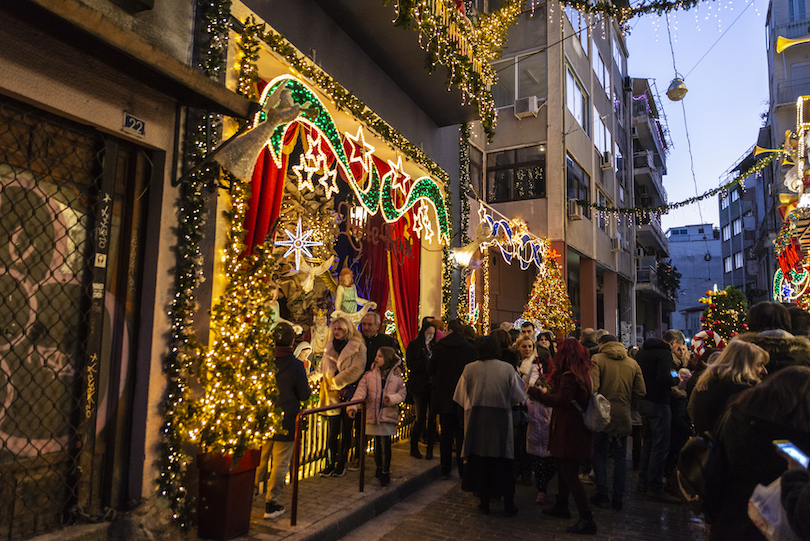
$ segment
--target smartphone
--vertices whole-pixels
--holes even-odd
[[[670,373],[673,378],[678,377],[678,372],[674,370],[671,370]]]
[[[806,469],[810,463],[810,457],[799,449],[794,443],[788,440],[774,440],[773,444],[787,455]]]

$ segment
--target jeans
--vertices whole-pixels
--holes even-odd
[[[618,438],[602,432],[594,432],[594,441],[593,467],[597,489],[597,493],[604,496],[608,495],[606,462],[609,448],[613,447],[613,490],[612,501],[617,502],[622,502],[626,482],[627,460],[627,436]]]
[[[339,415],[327,416],[328,423],[327,428],[327,465],[335,466],[341,469],[345,466],[348,456],[351,439],[352,421],[347,414],[345,408],[342,408]]]
[[[260,472],[266,469],[269,473],[268,478],[268,487],[266,495],[266,502],[277,502],[282,492],[290,466],[294,445],[294,441],[270,441],[263,446],[262,459],[260,466]],[[272,463],[268,464],[270,457],[272,457]],[[266,454],[263,449],[267,449]]]
[[[661,493],[664,489],[663,480],[665,465],[669,451],[671,426],[671,410],[669,404],[652,402],[642,399],[640,410],[643,418],[643,443],[641,461],[641,468],[639,474],[639,483],[646,486],[649,493]]]
[[[440,453],[441,471],[442,475],[449,475],[452,468],[452,453],[453,445],[455,442],[456,448],[457,465],[461,477],[463,474],[463,461],[461,457],[461,452],[463,444],[463,411],[460,407],[456,407],[451,413],[442,413],[439,415],[441,428],[440,443]]]
[[[374,457],[377,470],[383,473],[389,473],[391,465],[391,448],[392,436],[374,436]]]

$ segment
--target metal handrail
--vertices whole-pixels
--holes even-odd
[[[296,417],[292,473],[291,477],[292,489],[291,516],[291,526],[297,525],[297,509],[299,485],[299,476],[301,445],[301,421],[304,416],[354,405],[362,405],[365,401],[360,399],[347,402],[300,411]],[[362,451],[359,457],[359,492],[364,492],[364,468],[366,443],[365,438],[366,408],[361,408],[362,414],[359,437],[361,444],[359,447]]]

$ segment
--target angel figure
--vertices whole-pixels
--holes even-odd
[[[310,265],[306,258],[302,259],[300,268],[297,272],[293,267],[285,276],[293,276],[297,274],[301,277],[301,286],[304,292],[308,293],[313,290],[316,275],[317,277],[327,272],[334,262],[334,256],[332,256],[321,264],[316,266]]]
[[[339,284],[336,291],[334,305],[336,310],[330,315],[333,321],[339,317],[345,317],[355,325],[359,325],[369,309],[373,309],[378,306],[375,302],[366,300],[357,296],[357,291],[353,281],[353,271],[348,268],[343,268],[339,275]]]

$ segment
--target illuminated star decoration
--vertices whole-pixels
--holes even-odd
[[[407,185],[410,181],[411,177],[402,170],[402,157],[398,156],[396,164],[389,159],[387,164],[391,167],[391,171],[387,174],[393,175],[392,184],[392,189],[397,189],[402,192],[403,197],[407,195]]]
[[[344,133],[346,142],[351,148],[349,159],[350,163],[359,163],[367,173],[371,171],[372,161],[372,156],[376,148],[368,144],[365,140],[362,126],[359,126],[356,135],[352,135],[348,132]]]
[[[433,238],[434,234],[428,211],[428,205],[421,201],[419,209],[414,218],[413,231],[419,238],[428,242]]]
[[[327,155],[323,152],[321,142],[321,134],[317,130],[311,129],[306,134],[308,149],[301,157],[299,164],[291,168],[298,179],[299,190],[309,189],[311,191],[315,191],[315,186],[313,180],[313,175],[324,170],[326,172],[317,179],[320,185],[324,187],[327,199],[331,193],[337,194],[339,190],[336,182],[337,170],[329,171]],[[303,172],[307,173],[305,179]]]
[[[301,255],[302,253],[311,258],[313,256],[308,247],[317,246],[322,246],[323,242],[307,240],[314,230],[310,229],[302,233],[302,227],[301,218],[299,218],[297,223],[296,230],[294,234],[285,229],[284,232],[288,238],[287,240],[276,241],[276,245],[289,247],[282,257],[287,258],[290,254],[295,253],[295,267],[296,271],[300,270]]]
[[[478,212],[480,222],[486,222],[488,217],[486,207],[482,204],[480,204]]]

